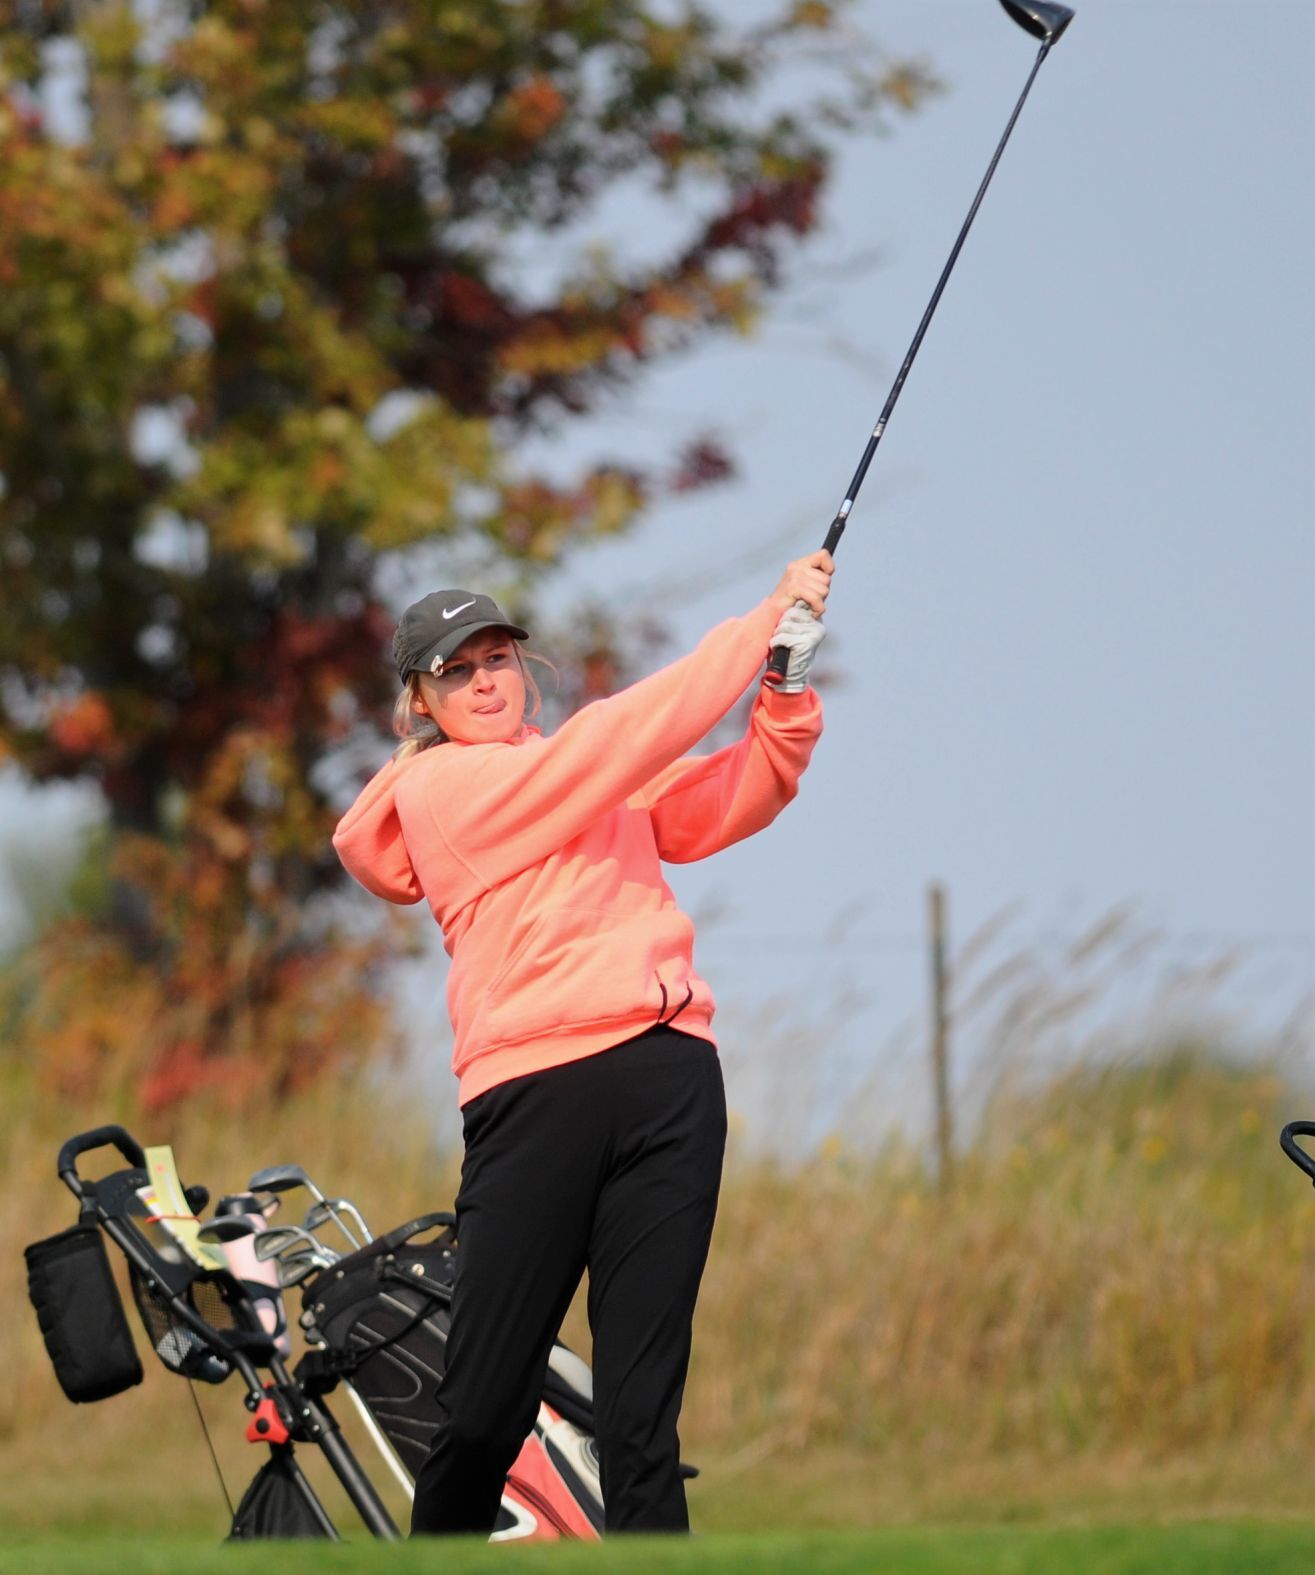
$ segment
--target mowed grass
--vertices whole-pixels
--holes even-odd
[[[393,1546],[365,1543],[331,1547],[318,1543],[218,1547],[200,1538],[72,1538],[48,1536],[15,1541],[0,1550],[0,1569],[57,1575],[171,1575],[183,1568],[191,1575],[235,1575],[268,1570],[284,1575],[378,1571],[398,1575],[516,1569],[531,1575],[653,1575],[657,1572],[748,1571],[817,1573],[872,1571],[928,1575],[967,1570],[979,1575],[1026,1575],[1064,1570],[1065,1575],[1221,1575],[1225,1572],[1308,1572],[1315,1560],[1315,1528],[1233,1523],[1163,1527],[906,1529],[871,1532],[718,1536],[704,1539],[630,1538],[599,1545],[566,1544],[509,1548],[465,1541]]]

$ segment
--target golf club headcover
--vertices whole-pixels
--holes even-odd
[[[236,1213],[224,1208],[226,1204],[256,1203],[254,1197],[240,1195],[220,1200],[219,1213],[225,1217],[240,1221],[250,1228],[247,1233],[222,1242],[221,1249],[230,1272],[246,1293],[262,1328],[272,1337],[279,1355],[288,1359],[292,1349],[276,1261],[258,1259],[255,1249],[256,1234],[268,1224],[264,1212]]]
[[[804,602],[796,602],[782,617],[771,639],[771,648],[783,648],[789,653],[785,676],[776,687],[778,693],[801,693],[807,688],[809,671],[817,648],[825,637],[826,630],[823,624]]]

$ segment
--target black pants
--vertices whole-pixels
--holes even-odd
[[[588,1315],[593,1336],[595,1412],[607,1530],[688,1530],[677,1426],[689,1359],[692,1317],[715,1214],[726,1132],[725,1100],[718,1057],[712,1045],[661,1027],[608,1051],[495,1087],[464,1107],[465,1155],[457,1204],[459,1246],[445,1376],[438,1390],[440,1426],[415,1483],[412,1533],[492,1532],[505,1477],[535,1419],[551,1346],[586,1266],[589,1271]]]

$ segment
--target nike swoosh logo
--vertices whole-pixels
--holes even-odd
[[[471,600],[452,609],[442,609],[442,617],[446,620],[455,616],[460,612],[474,605],[474,599]]]

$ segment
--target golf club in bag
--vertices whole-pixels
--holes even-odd
[[[1045,0],[1000,0],[1009,17],[1040,41],[1038,53],[1026,82],[995,151],[878,418],[844,498],[828,530],[822,547],[833,554],[842,536],[859,491],[966,238],[1041,65],[1075,15],[1071,8]],[[784,680],[788,663],[788,649],[780,645],[773,650],[765,676],[767,683],[778,684]]]

